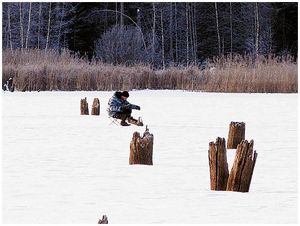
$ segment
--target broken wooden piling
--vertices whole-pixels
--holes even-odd
[[[153,140],[154,138],[152,133],[151,135],[147,126],[142,138],[138,132],[134,132],[133,135],[132,140],[130,144],[130,149],[129,164],[138,164],[153,165],[152,154],[153,156]]]
[[[80,109],[81,115],[89,115],[88,105],[86,96],[84,99],[81,99],[80,104]]]
[[[249,144],[248,140],[244,140],[238,145],[233,165],[229,174],[228,172],[227,153],[225,143],[225,139],[217,137],[216,142],[209,142],[209,149],[208,153],[210,173],[210,182],[211,190],[218,190],[244,192],[248,192],[250,187],[252,177],[257,157],[256,151],[253,151],[254,142],[252,139]]]
[[[100,102],[98,98],[94,98],[92,107],[91,111],[91,115],[100,115]]]
[[[223,138],[218,137],[215,143],[210,141],[209,146],[208,156],[209,158],[210,178],[211,190],[226,190],[228,175],[229,175],[228,170],[227,156],[225,143],[225,139]]]
[[[252,139],[249,144],[248,140],[244,140],[238,145],[233,165],[229,176],[226,190],[229,191],[248,192],[250,187],[252,177],[257,157],[257,153],[253,149],[254,142]]]
[[[245,123],[243,122],[231,122],[229,126],[229,129],[227,143],[227,148],[229,149],[233,149],[237,148],[237,146],[241,141],[245,139]]]

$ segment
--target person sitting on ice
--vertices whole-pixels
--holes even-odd
[[[122,91],[124,92],[116,91],[112,97],[110,99],[108,103],[108,109],[107,109],[109,116],[110,116],[117,119],[121,119],[121,120],[120,124],[123,126],[127,126],[131,125],[127,123],[129,123],[134,124],[138,126],[143,126],[143,123],[139,120],[135,119],[131,116],[132,110],[133,109],[140,110],[140,106],[132,104],[130,104],[126,99],[130,96],[129,95],[128,91]]]

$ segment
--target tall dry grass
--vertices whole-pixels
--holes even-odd
[[[16,90],[23,91],[48,90],[62,90],[66,91],[81,90],[121,90],[144,89],[177,89],[216,92],[265,92],[272,93],[276,92],[287,93],[294,93],[298,91],[298,86],[297,65],[289,58],[281,60],[275,57],[260,57],[253,63],[250,57],[235,56],[233,59],[229,58],[220,58],[211,60],[208,67],[204,70],[200,70],[197,66],[192,66],[185,68],[172,67],[165,70],[152,70],[150,66],[144,65],[137,65],[129,67],[121,66],[115,66],[98,62],[90,62],[66,51],[59,53],[50,49],[49,51],[31,49],[29,50],[16,50],[12,51],[8,50],[3,50],[3,69],[2,78],[5,82],[8,78],[13,77]]]

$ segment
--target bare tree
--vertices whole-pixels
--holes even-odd
[[[118,23],[118,15],[116,12],[115,17],[115,25],[119,24]],[[118,11],[118,2],[116,2],[115,5],[115,11]]]
[[[153,1],[152,5],[153,9],[153,19],[152,34],[152,64],[154,64],[155,47],[155,37],[156,21],[156,11],[155,4]]]
[[[28,18],[27,31],[26,36],[25,47],[27,50],[28,46],[29,35],[31,23],[31,14],[32,6],[32,2],[30,2],[29,5],[29,13]]]
[[[124,15],[124,2],[120,2],[120,13],[121,11],[120,19],[120,23],[122,27],[124,24],[123,13]]]
[[[230,56],[232,59],[233,47],[233,31],[232,16],[232,4],[230,1]]]
[[[218,13],[217,2],[215,2],[215,9],[216,23],[216,27],[218,42],[218,51],[220,57],[221,55],[221,42],[220,37],[219,22]]]
[[[178,26],[177,19],[177,4],[175,1],[174,5],[175,3],[175,61],[177,64],[178,60],[178,35],[177,30]]]
[[[260,28],[259,17],[258,13],[259,15],[258,8],[258,4],[256,1],[255,6],[255,34],[256,32],[255,39],[255,54],[256,58],[257,58],[259,51],[259,31],[260,30],[259,26]]]
[[[42,4],[40,1],[39,5],[39,9],[38,20],[38,27],[37,42],[37,48],[40,49],[40,38],[41,24],[41,16],[42,8]]]
[[[163,10],[161,6],[161,32],[162,48],[162,66],[164,70],[165,68],[165,49],[164,36],[164,32],[163,17]]]
[[[189,25],[188,10],[188,4],[190,3],[186,3],[186,66],[188,66],[189,62]]]
[[[8,25],[9,39],[9,46],[12,51],[12,38],[11,25],[10,10],[10,6],[8,3],[8,10],[7,8],[8,14],[7,13],[8,19]]]
[[[196,17],[197,13],[196,15],[196,5],[195,3],[191,3],[193,4],[193,30],[194,48],[194,62],[198,61],[197,60],[197,36],[196,21],[197,20]]]
[[[50,36],[50,32],[51,18],[51,1],[49,4],[49,10],[48,21],[47,32],[46,45],[45,50],[49,49],[48,48]]]
[[[21,47],[23,50],[24,45],[23,30],[23,14],[22,10],[23,12],[22,2],[20,2],[19,5],[19,11],[20,21],[19,19],[20,25],[20,39]]]
[[[170,16],[169,31],[169,37],[170,35],[169,39],[170,43],[169,44],[169,53],[171,62],[174,62],[173,45],[173,31],[172,33],[173,29],[173,3],[171,3],[173,2],[169,3],[169,9],[170,7],[169,14],[170,12],[169,18]]]

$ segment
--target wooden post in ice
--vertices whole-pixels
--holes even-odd
[[[226,153],[225,139],[223,138],[218,137],[215,143],[210,141],[209,145],[208,156],[209,160],[210,176],[210,180],[211,190],[226,190],[227,182],[229,173],[228,173],[227,152]]]
[[[86,96],[84,99],[81,99],[80,104],[81,115],[89,115],[88,105]]]
[[[91,111],[91,115],[100,115],[100,102],[98,98],[94,98],[92,107]]]
[[[229,176],[226,190],[229,191],[248,192],[250,186],[254,168],[256,162],[257,156],[257,154],[255,150],[253,153],[253,148],[254,142],[252,139],[249,144],[247,140],[244,140],[238,145],[233,165]]]
[[[146,129],[143,135],[143,137],[140,137],[140,135],[138,132],[134,132],[133,135],[132,140],[130,144],[130,149],[129,164],[138,164],[153,165],[152,154],[153,156],[153,138],[154,140],[153,134],[150,134],[149,130],[146,125]]]
[[[229,126],[229,130],[227,144],[227,148],[229,149],[233,149],[237,148],[237,146],[241,141],[245,139],[245,123],[243,122],[231,122]]]

